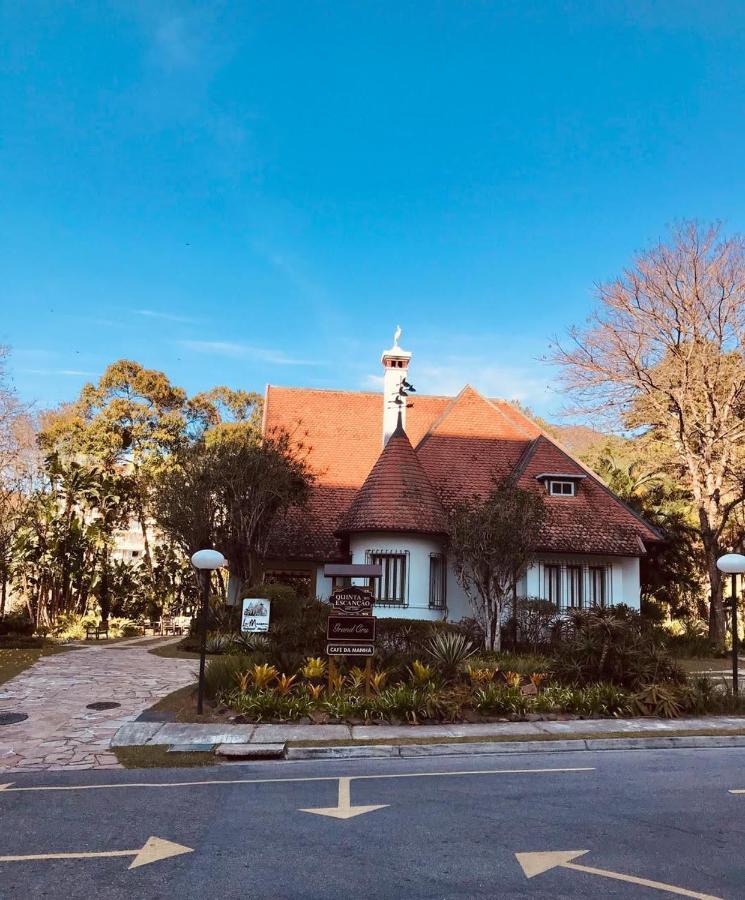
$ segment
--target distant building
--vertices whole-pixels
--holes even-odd
[[[309,581],[317,596],[328,597],[333,585],[322,575],[325,562],[379,563],[384,575],[372,585],[380,615],[417,619],[459,619],[471,615],[467,599],[456,580],[447,554],[447,505],[467,496],[487,493],[494,478],[513,474],[521,488],[544,493],[548,512],[539,550],[518,586],[519,595],[546,598],[562,608],[624,603],[637,608],[640,602],[639,560],[661,536],[622,502],[595,476],[510,402],[486,398],[467,384],[456,397],[413,394],[411,409],[396,402],[403,379],[407,379],[411,355],[395,341],[382,355],[383,393],[267,387],[264,412],[264,432],[277,427],[303,432],[316,479],[306,511],[295,511],[275,533],[266,567],[269,577]]]

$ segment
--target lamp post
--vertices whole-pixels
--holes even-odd
[[[739,688],[738,658],[739,648],[737,612],[737,604],[736,581],[738,574],[745,574],[745,556],[731,552],[717,559],[717,567],[722,573],[731,575],[732,613],[732,662],[733,684],[733,694],[738,694]]]
[[[191,559],[192,565],[203,573],[203,593],[200,618],[200,657],[197,712],[200,716],[203,712],[204,681],[206,652],[207,625],[209,602],[210,578],[211,571],[221,567],[226,564],[226,559],[219,551],[205,549],[196,552]]]

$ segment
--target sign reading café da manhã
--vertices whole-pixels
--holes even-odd
[[[372,594],[368,590],[358,587],[346,587],[333,592],[330,598],[330,603],[334,608],[336,613],[343,615],[361,615],[372,616],[374,601]]]
[[[268,632],[269,628],[270,610],[270,602],[268,599],[252,598],[247,598],[242,600],[242,608],[241,631],[245,633],[257,633]]]
[[[374,654],[374,647],[372,643],[362,644],[355,644],[348,642],[342,643],[327,643],[326,648],[326,652],[328,656],[361,656],[372,657]]]

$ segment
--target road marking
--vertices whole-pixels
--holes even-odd
[[[8,794],[18,792],[37,792],[91,790],[137,788],[169,788],[226,785],[317,782],[326,781],[338,781],[340,776],[319,776],[252,779],[223,779],[177,782],[151,782],[94,784],[86,785],[58,785],[15,787],[13,783],[0,784],[0,794]],[[352,780],[369,780],[426,777],[441,777],[491,775],[577,773],[594,771],[596,767],[563,767],[556,768],[481,770],[442,772],[388,773],[347,776]]]
[[[745,794],[745,789],[730,789],[728,792],[735,795],[740,794]]]
[[[350,796],[350,784],[352,779],[348,777],[340,777],[338,788],[338,802],[337,807],[321,808],[303,808],[298,811],[345,820],[353,818],[366,813],[388,807],[389,804],[360,806],[352,806]]]
[[[651,888],[684,897],[695,898],[699,900],[722,900],[715,896],[692,891],[668,884],[602,869],[574,863],[573,860],[584,855],[591,851],[585,850],[576,850],[572,851],[560,851],[516,853],[515,855],[527,878],[531,878],[557,867],[599,876]]]
[[[152,836],[148,839],[142,848],[131,850],[37,854],[0,856],[0,863],[74,859],[89,859],[115,857],[134,857],[129,869],[137,868],[164,859],[193,852],[193,849],[164,839]]]

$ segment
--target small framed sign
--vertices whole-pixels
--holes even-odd
[[[376,618],[371,616],[331,615],[327,621],[327,641],[375,642]]]
[[[247,598],[242,600],[242,608],[241,631],[245,633],[255,633],[268,632],[269,628],[270,614],[270,602],[268,599],[256,598]]]
[[[372,644],[356,644],[349,642],[343,642],[341,643],[327,643],[326,650],[327,655],[332,656],[344,656],[348,655],[355,656],[363,656],[372,657],[374,654],[374,648]]]
[[[336,590],[331,596],[329,600],[337,613],[343,615],[363,615],[372,616],[374,604],[374,599],[372,595],[369,591],[362,588],[352,587]]]

